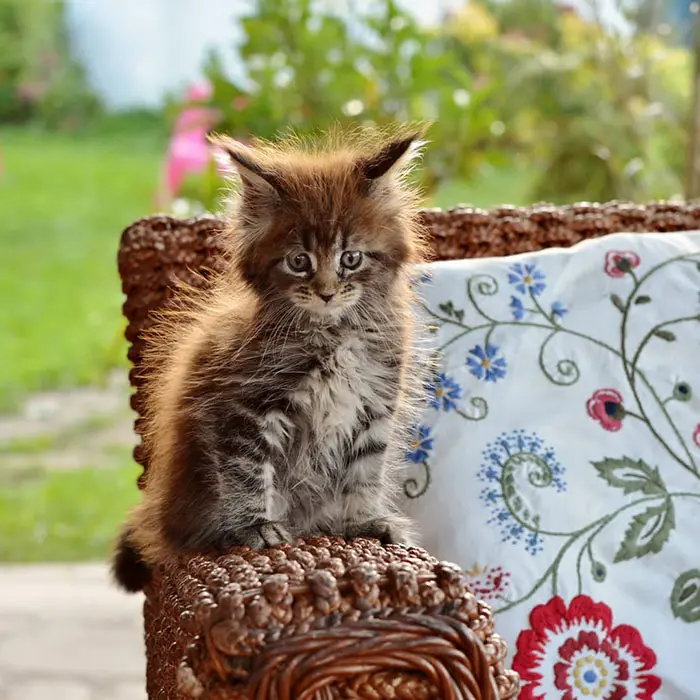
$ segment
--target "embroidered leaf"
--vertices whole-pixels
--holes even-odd
[[[636,298],[634,303],[637,305],[646,304],[651,302],[651,297],[650,297],[646,295],[641,295]]]
[[[628,494],[640,491],[648,495],[665,495],[667,491],[665,484],[660,475],[657,467],[650,467],[641,459],[636,461],[625,456],[619,459],[607,458],[599,462],[592,462],[600,477],[606,481],[610,486],[623,489],[624,494]]]
[[[654,331],[654,335],[666,341],[671,342],[676,340],[676,335],[670,331],[664,330],[659,329],[659,330]]]
[[[512,507],[515,512],[518,512],[522,507],[522,502],[520,498],[516,496],[513,500],[511,504]]]
[[[438,305],[438,309],[444,313],[447,316],[451,318],[453,317],[457,319],[461,324],[463,321],[465,313],[463,309],[456,309],[452,301],[448,301]]]
[[[613,294],[609,297],[614,305],[619,311],[624,312],[625,308],[625,305],[622,299],[616,294]]]
[[[667,498],[661,502],[634,516],[630,522],[622,542],[615,556],[614,561],[616,563],[642,557],[649,554],[660,552],[664,545],[668,541],[671,532],[675,527],[675,510],[671,500]]]
[[[678,576],[671,592],[670,601],[672,611],[675,617],[690,623],[700,621],[700,569],[691,569]]]

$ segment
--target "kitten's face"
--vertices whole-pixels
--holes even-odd
[[[325,323],[371,311],[375,317],[387,301],[400,270],[420,257],[421,240],[413,220],[415,201],[414,192],[406,186],[401,176],[418,135],[414,132],[373,149],[366,148],[308,153],[291,148],[268,146],[256,151],[226,139],[217,142],[228,151],[241,177],[243,187],[237,202],[235,225],[232,230],[233,256],[244,279],[259,292],[261,307],[275,312],[287,305],[310,320]]]
[[[345,235],[339,230],[337,235],[324,242],[312,236],[297,237],[278,263],[272,281],[294,306],[320,319],[336,319],[345,315],[363,300],[370,301],[373,293],[386,284],[389,271],[380,264],[381,253],[372,249],[359,237]]]
[[[315,316],[333,318],[342,316],[362,299],[365,288],[372,280],[372,275],[379,272],[372,257],[373,253],[357,239],[352,241],[339,233],[331,242],[330,246],[322,246],[309,237],[306,245],[300,240],[291,247],[279,264],[279,269],[285,277],[285,293],[294,305]]]

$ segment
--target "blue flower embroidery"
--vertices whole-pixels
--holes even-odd
[[[525,308],[521,299],[515,296],[511,296],[510,306],[514,319],[519,321],[523,319],[525,315]]]
[[[552,315],[555,317],[562,318],[568,311],[561,302],[556,301],[552,304],[551,309]]]
[[[535,264],[527,264],[523,265],[518,263],[509,268],[508,282],[513,285],[520,294],[525,294],[529,291],[534,296],[538,296],[545,290],[546,286],[543,281],[545,276],[541,271],[537,270]]]
[[[447,412],[456,408],[456,403],[461,397],[462,388],[454,379],[443,373],[438,373],[431,384],[428,385],[429,397],[429,405],[438,411],[442,408]]]
[[[499,350],[497,346],[488,344],[484,347],[478,345],[471,349],[467,358],[467,363],[470,373],[474,375],[477,379],[494,382],[506,376],[507,363],[504,357],[498,357]]]
[[[414,427],[413,435],[409,443],[409,450],[406,458],[411,462],[418,464],[422,464],[428,459],[430,451],[433,449],[433,439],[431,436],[431,430],[428,426],[418,425]]]
[[[485,485],[479,496],[489,510],[488,524],[497,526],[503,542],[518,543],[523,541],[526,551],[533,555],[543,549],[543,536],[538,532],[539,516],[528,510],[525,495],[529,489],[553,487],[557,492],[565,491],[564,469],[557,459],[552,448],[545,446],[541,438],[534,433],[527,433],[522,429],[500,435],[494,442],[487,444],[482,454],[482,462],[476,476]]]

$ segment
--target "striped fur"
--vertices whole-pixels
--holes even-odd
[[[217,142],[229,152],[243,182],[224,238],[232,259],[231,269],[215,281],[212,290],[191,299],[186,312],[165,318],[149,343],[148,363],[152,372],[147,410],[149,467],[144,498],[131,514],[121,538],[114,569],[117,580],[131,591],[143,577],[143,563],[153,564],[184,552],[223,552],[236,544],[261,549],[304,535],[374,536],[387,543],[411,541],[409,522],[396,509],[397,475],[412,414],[418,375],[413,365],[414,329],[407,267],[423,258],[424,243],[415,218],[415,195],[403,179],[418,134],[405,132],[389,138],[358,135],[326,142],[325,148],[296,141],[248,148],[222,137]],[[309,270],[293,269],[300,256],[308,256]],[[138,573],[123,569],[123,563],[138,562]]]

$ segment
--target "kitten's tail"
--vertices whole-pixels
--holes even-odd
[[[150,582],[152,575],[151,567],[142,557],[140,552],[130,539],[132,532],[131,528],[125,527],[118,540],[112,563],[112,575],[117,584],[128,592],[133,593],[141,591]]]

